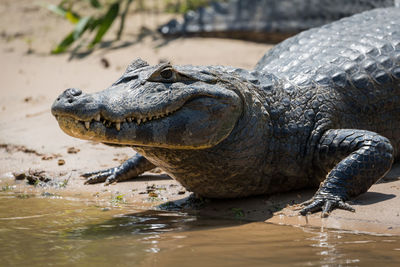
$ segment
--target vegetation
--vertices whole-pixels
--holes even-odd
[[[111,198],[110,202],[111,206],[116,207],[120,206],[120,204],[122,204],[126,202],[124,196],[126,196],[122,194],[118,194],[116,195],[112,195]]]
[[[74,29],[58,44],[56,48],[52,50],[52,53],[57,54],[66,51],[76,40],[80,39],[85,32],[96,32],[95,36],[89,44],[87,48],[93,48],[96,44],[100,42],[118,16],[120,19],[120,23],[119,30],[117,34],[117,39],[119,39],[123,31],[126,15],[133,0],[125,0],[105,1],[105,3],[101,3],[100,0],[63,0],[57,5],[47,5],[47,8],[55,14],[62,16],[70,22],[75,25]],[[78,3],[84,1],[90,4],[90,8],[82,9],[90,13],[87,15],[83,15],[73,10],[74,6]]]
[[[63,17],[74,25],[74,29],[52,50],[52,54],[58,54],[64,52],[77,40],[81,40],[78,48],[83,46],[84,42],[82,36],[89,33],[94,33],[90,42],[86,44],[87,48],[92,49],[95,45],[99,43],[115,21],[119,19],[119,27],[116,36],[116,40],[120,39],[123,33],[126,17],[131,6],[135,1],[136,5],[136,10],[141,11],[145,11],[151,9],[160,10],[159,5],[161,6],[161,10],[167,12],[184,13],[191,9],[195,9],[208,4],[213,0],[164,0],[160,1],[130,0],[60,0],[59,5],[47,4],[46,7],[55,14]]]

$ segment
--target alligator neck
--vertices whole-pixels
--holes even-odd
[[[169,149],[153,147],[133,147],[154,164],[164,170],[190,190],[197,192],[202,189],[196,188],[206,186],[201,182],[203,178],[213,176],[217,180],[221,180],[221,177],[241,177],[245,178],[248,173],[257,174],[261,180],[263,170],[259,168],[274,156],[270,153],[268,144],[271,138],[272,132],[272,128],[270,124],[269,115],[259,97],[255,92],[254,88],[257,82],[243,79],[241,85],[248,89],[242,92],[242,97],[244,105],[243,112],[229,136],[217,145],[210,148],[202,149]]]

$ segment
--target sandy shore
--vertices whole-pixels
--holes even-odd
[[[71,54],[56,56],[48,55],[51,48],[69,32],[70,26],[63,20],[54,16],[31,1],[22,0],[18,1],[6,0],[0,2],[0,75],[1,79],[0,100],[0,185],[14,184],[13,172],[32,170],[36,169],[45,171],[48,176],[65,185],[61,188],[50,188],[34,187],[19,181],[17,190],[33,192],[55,191],[60,195],[72,195],[84,198],[98,198],[109,199],[110,195],[123,195],[126,201],[134,203],[140,208],[151,208],[168,201],[184,202],[191,193],[163,173],[150,173],[134,181],[130,181],[107,187],[100,185],[84,186],[80,173],[114,166],[136,153],[128,148],[115,148],[96,143],[75,139],[64,134],[59,128],[49,110],[54,99],[65,89],[71,87],[81,88],[88,93],[104,89],[121,75],[126,65],[135,58],[140,57],[153,65],[168,59],[174,64],[215,65],[230,65],[251,69],[271,45],[232,40],[195,38],[191,39],[178,39],[167,43],[152,34],[137,42],[140,23],[150,28],[157,24],[167,20],[170,16],[153,16],[131,15],[128,21],[126,34],[122,40],[103,47],[86,56],[76,55],[71,60]],[[310,190],[285,194],[244,199],[207,202],[198,212],[210,215],[283,224],[320,226],[377,233],[400,234],[400,167],[395,167],[381,182],[375,185],[366,193],[351,202],[356,209],[356,213],[336,211],[327,219],[321,219],[318,214],[306,217],[297,216],[294,205],[311,197],[315,190]],[[114,36],[112,31],[105,39],[107,45]],[[103,61],[109,62],[109,67],[105,67]]]

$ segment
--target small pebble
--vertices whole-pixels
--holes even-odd
[[[101,61],[102,66],[105,68],[109,68],[110,67],[110,63],[109,60],[108,60],[105,58],[101,58],[100,63]]]
[[[158,194],[154,192],[151,192],[147,195],[150,197],[158,197]]]
[[[81,150],[79,149],[74,147],[70,147],[67,149],[67,153],[71,154],[75,154],[79,152]]]
[[[14,176],[16,180],[23,180],[27,177],[26,176],[25,172],[14,172],[13,175]]]

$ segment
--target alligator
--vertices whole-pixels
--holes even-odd
[[[258,42],[262,42],[277,43],[295,34],[308,29],[326,24],[351,15],[375,8],[395,6],[400,4],[400,0],[285,0],[231,0],[227,2],[213,2],[207,7],[203,7],[199,8],[195,11],[190,11],[185,14],[183,19],[179,21],[174,19],[159,27],[158,31],[165,37],[191,36],[214,37],[219,37],[250,40]]]
[[[52,112],[64,132],[78,138],[131,147],[139,153],[119,166],[105,170],[84,174],[89,184],[103,182],[107,184],[131,179],[157,166],[197,195],[209,198],[233,198],[284,192],[310,187],[319,188],[311,200],[304,204],[301,214],[320,211],[324,217],[336,208],[355,211],[346,201],[365,192],[391,169],[392,162],[400,156],[400,8],[384,8],[364,12],[321,27],[308,30],[284,41],[267,52],[252,70],[221,66],[176,66],[166,62],[153,66],[140,59],[134,60],[119,79],[106,90],[88,95],[75,88],[66,89],[53,103]]]

